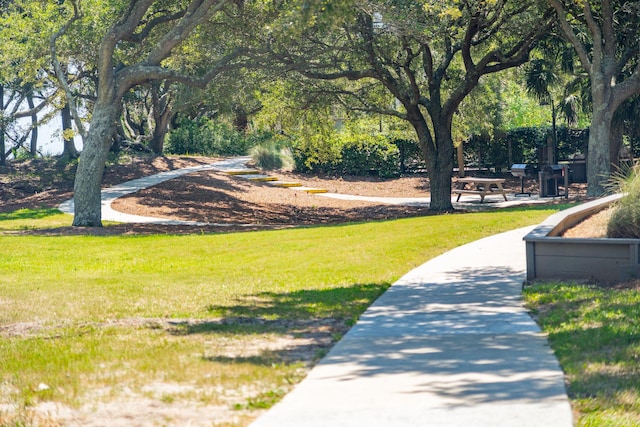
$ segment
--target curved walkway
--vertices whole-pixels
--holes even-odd
[[[522,238],[531,227],[489,237],[453,250],[426,263],[401,278],[365,312],[357,323],[301,383],[278,404],[253,423],[253,427],[346,426],[389,427],[444,426],[451,427],[572,427],[572,413],[564,387],[563,374],[543,335],[523,307],[521,301],[521,288],[525,275],[525,253]]]

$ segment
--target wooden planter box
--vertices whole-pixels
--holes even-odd
[[[587,217],[605,208],[623,196],[613,195],[560,212],[549,217],[525,237],[527,264],[527,280],[548,279],[596,280],[605,282],[627,280],[640,277],[640,239],[586,238],[559,238],[563,231],[577,224]]]

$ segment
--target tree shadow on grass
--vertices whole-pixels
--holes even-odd
[[[20,209],[12,212],[0,213],[0,222],[6,221],[25,220],[34,220],[46,218],[52,216],[58,215],[61,213],[58,209],[52,208],[42,208],[38,209]]]
[[[207,310],[222,317],[245,317],[271,319],[310,319],[333,318],[351,319],[359,315],[379,296],[389,287],[390,283],[370,283],[324,289],[302,290],[281,293],[275,292],[263,292],[238,300],[237,304],[232,306],[208,305]]]
[[[247,348],[237,350],[237,355],[231,350],[206,356],[207,361],[226,363],[247,363],[264,366],[269,366],[275,363],[315,363],[350,328],[371,303],[389,287],[389,283],[371,283],[325,289],[301,290],[290,292],[264,292],[239,299],[235,305],[208,305],[207,310],[216,318],[196,321],[175,322],[168,332],[174,335],[216,335]]]

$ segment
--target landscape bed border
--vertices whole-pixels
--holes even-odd
[[[565,280],[595,280],[601,282],[623,281],[640,277],[640,239],[602,238],[565,238],[561,236],[564,231],[576,225],[586,218],[606,208],[621,198],[623,194],[616,194],[602,198],[553,214],[524,237],[526,249],[527,281],[556,279]]]

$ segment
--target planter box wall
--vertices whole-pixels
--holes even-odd
[[[613,202],[619,199],[622,195],[614,195],[578,206],[552,215],[525,237],[527,262],[527,280],[546,279],[596,280],[604,282],[626,280],[640,277],[640,239],[584,238],[565,238],[559,237],[565,230],[577,224],[587,217],[607,207]]]

